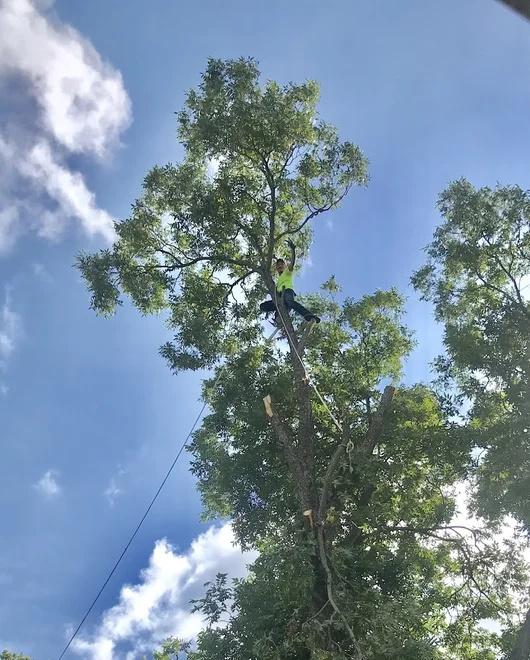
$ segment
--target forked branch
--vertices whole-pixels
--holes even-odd
[[[354,647],[357,659],[361,660],[363,656],[361,648],[354,633],[345,616],[338,606],[334,598],[332,580],[332,575],[325,549],[324,534],[322,525],[318,525],[317,530],[317,537],[320,561],[324,570],[326,578],[326,587],[328,600],[334,611],[339,617],[341,619],[351,641]]]

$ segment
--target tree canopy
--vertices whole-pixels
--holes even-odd
[[[174,340],[163,347],[163,353],[175,370],[212,366],[219,357],[233,350],[229,320],[247,329],[260,296],[273,290],[271,262],[282,251],[285,238],[293,237],[299,249],[307,248],[311,239],[311,220],[338,206],[352,186],[364,186],[367,181],[367,162],[359,148],[348,142],[340,142],[336,129],[319,119],[316,109],[319,93],[316,82],[281,87],[273,81],[259,86],[259,72],[253,59],[231,61],[210,60],[199,89],[189,92],[184,110],[178,113],[178,135],[186,150],[184,163],[153,168],[145,178],[143,196],[134,204],[130,218],[116,225],[118,239],[113,248],[94,255],[80,254],[77,263],[92,293],[92,308],[105,316],[114,313],[122,292],[128,295],[143,314],[168,311],[170,327],[176,331]],[[239,285],[244,290],[243,303],[232,294]],[[219,167],[214,177],[209,177],[208,168],[213,163]]]
[[[190,443],[191,465],[203,500],[205,518],[230,517],[240,545],[260,551],[246,579],[233,583],[222,573],[193,607],[204,613],[207,625],[195,645],[170,639],[159,653],[160,660],[184,653],[192,660],[313,659],[363,658],[377,660],[493,660],[512,645],[521,588],[527,581],[522,544],[496,536],[501,515],[517,507],[492,508],[486,497],[475,499],[477,513],[491,513],[479,528],[454,525],[457,486],[468,479],[487,484],[488,461],[503,411],[524,398],[525,366],[514,381],[512,361],[524,346],[526,308],[521,287],[525,231],[521,228],[519,245],[494,221],[498,192],[482,208],[480,195],[474,200],[492,247],[464,219],[471,188],[461,181],[442,196],[441,209],[447,218],[429,251],[430,263],[415,276],[414,285],[435,299],[437,318],[446,323],[447,356],[439,361],[440,386],[402,384],[403,365],[414,346],[413,333],[404,325],[404,298],[397,290],[377,291],[356,300],[344,295],[333,276],[306,300],[324,320],[309,333],[282,311],[283,342],[265,340],[257,303],[267,293],[274,297],[273,261],[289,236],[303,252],[312,242],[312,224],[337,207],[353,187],[367,184],[367,162],[357,145],[340,141],[337,130],[317,116],[318,86],[312,80],[300,85],[260,84],[256,62],[242,59],[233,61],[210,60],[198,89],[189,93],[183,110],[177,114],[178,134],[187,154],[182,163],[151,169],[129,218],[116,224],[117,241],[111,249],[78,256],[77,264],[91,294],[91,307],[101,315],[113,314],[125,293],[142,314],[162,313],[174,338],[160,349],[172,370],[212,368],[202,392],[211,410]],[[474,398],[470,420],[455,420],[461,395]],[[523,453],[522,422],[505,436]],[[480,387],[482,373],[512,386]],[[465,279],[469,262],[490,285],[477,288],[476,274]],[[508,631],[502,636],[483,626],[486,619],[496,620]],[[469,234],[475,236],[481,256],[469,254]],[[500,246],[506,244],[514,259],[507,265]],[[509,191],[523,212],[526,197]],[[476,447],[488,447],[486,458],[476,459]],[[505,222],[517,223],[516,211]],[[495,347],[504,340],[505,355]]]
[[[530,282],[530,194],[517,186],[501,186],[477,189],[464,179],[451,184],[439,197],[439,207],[444,220],[427,249],[428,263],[413,276],[413,283],[426,299],[433,302],[436,316],[443,324],[446,355],[437,360],[437,370],[445,387],[457,392],[453,402],[458,407],[466,399],[469,409],[461,415],[471,435],[477,461],[472,476],[474,487],[473,505],[476,512],[494,521],[512,515],[527,535],[530,524],[530,303],[528,286]],[[513,658],[526,658],[530,653],[530,619],[528,617],[525,650]]]

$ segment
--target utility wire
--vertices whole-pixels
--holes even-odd
[[[144,522],[176,465],[189,440],[201,418],[208,403],[206,399],[190,430],[159,487],[144,514],[125,547],[93,601],[63,650],[57,660],[61,660],[69,648],[96,604],[104,590],[136,536]],[[223,365],[218,374],[212,388],[213,390],[218,383],[226,365]]]
[[[57,660],[61,660],[70,647],[86,620],[92,611],[110,580],[114,574],[126,553],[139,531],[176,465],[190,438],[202,417],[208,403],[205,397],[205,401],[184,441],[154,496],[137,526],[99,591],[60,655]],[[226,362],[219,371],[211,389],[213,391],[219,382],[226,367]],[[266,343],[270,342],[276,334],[277,329],[267,338]]]

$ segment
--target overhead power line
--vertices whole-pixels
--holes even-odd
[[[92,611],[110,580],[114,574],[126,553],[135,538],[169,478],[197,425],[202,417],[207,405],[206,399],[191,428],[167,472],[141,519],[113,567],[85,614],[58,658],[58,660],[61,660],[70,647],[86,620]],[[213,385],[212,390],[216,387],[225,368],[224,364],[218,374]]]
[[[114,574],[139,531],[175,467],[190,438],[197,426],[209,402],[205,399],[204,403],[201,408],[192,426],[173,461],[150,503],[131,536],[100,589],[87,610],[85,614],[64,648],[57,660],[61,660],[70,647],[83,625],[97,603],[105,588]],[[217,386],[226,367],[226,362],[220,369],[212,386],[212,391]],[[279,329],[275,329],[273,333],[267,338],[266,343],[271,342]]]

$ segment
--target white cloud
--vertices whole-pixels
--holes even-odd
[[[218,572],[228,573],[230,578],[243,577],[247,571],[246,566],[255,559],[255,553],[244,553],[235,545],[232,527],[228,524],[221,527],[213,527],[194,540],[187,552],[179,553],[164,539],[156,543],[147,568],[141,572],[139,582],[135,585],[124,585],[121,590],[118,604],[105,612],[93,633],[89,636],[81,635],[74,640],[72,647],[79,655],[91,660],[113,660],[127,657],[132,651],[135,655],[154,649],[165,637],[172,636],[188,639],[194,638],[204,625],[200,613],[190,614],[189,599],[200,598],[204,593],[204,582],[213,580]]]
[[[0,136],[0,251],[8,251],[22,233],[31,230],[48,239],[60,238],[69,220],[77,220],[89,236],[98,235],[111,242],[114,238],[113,220],[107,212],[100,208],[80,173],[69,169],[66,160],[69,154],[82,154],[104,159],[119,142],[119,136],[131,121],[131,105],[120,73],[102,61],[93,46],[76,31],[42,13],[50,3],[35,3],[30,0],[3,0],[0,4],[0,81],[5,103],[11,110]]]
[[[37,278],[42,280],[42,281],[50,283],[53,279],[44,265],[40,263],[32,263],[32,269],[33,273]]]
[[[300,261],[302,265],[302,268],[298,276],[302,281],[307,277],[307,273],[314,265],[312,260],[310,251],[308,248],[307,254],[300,258]]]
[[[17,225],[19,214],[19,207],[15,204],[8,205],[8,203],[1,194],[1,187],[0,189],[0,201],[4,202],[5,206],[0,211],[0,253],[10,250],[18,237],[19,233],[19,229]]]
[[[10,289],[6,289],[5,299],[0,314],[0,365],[5,369],[8,359],[15,349],[17,341],[21,336],[22,322],[21,316],[16,312],[12,308]]]
[[[119,462],[116,467],[117,472],[115,476],[110,479],[109,485],[106,489],[103,494],[107,499],[111,507],[114,506],[116,500],[118,496],[122,495],[125,491],[120,487],[118,483],[123,476],[128,472],[127,468],[124,468]]]
[[[0,21],[3,39],[0,43],[0,69],[4,74],[17,73],[24,75],[30,84],[30,92],[42,110],[41,121],[44,127],[56,140],[70,151],[80,153],[93,152],[102,157],[117,139],[130,118],[130,101],[124,89],[121,74],[102,61],[99,55],[90,43],[71,27],[51,20],[39,12],[31,0],[3,0]]]
[[[0,383],[0,395],[5,396],[7,395],[9,391],[9,387],[4,383]]]
[[[108,487],[104,492],[105,496],[109,502],[110,506],[113,506],[117,497],[125,492],[118,487],[116,483],[114,478],[112,478]]]
[[[59,237],[68,218],[77,218],[89,236],[100,235],[109,241],[113,241],[115,237],[112,217],[105,211],[98,208],[94,194],[88,190],[82,176],[77,172],[71,172],[57,161],[48,142],[41,139],[30,151],[26,160],[17,163],[18,171],[29,180],[35,183],[38,189],[46,191],[50,197],[56,201],[61,212],[44,215],[39,232],[43,237],[54,239]]]
[[[58,472],[54,470],[48,470],[34,486],[35,489],[40,492],[43,496],[51,498],[55,497],[61,494],[62,490],[57,481],[58,476]]]

